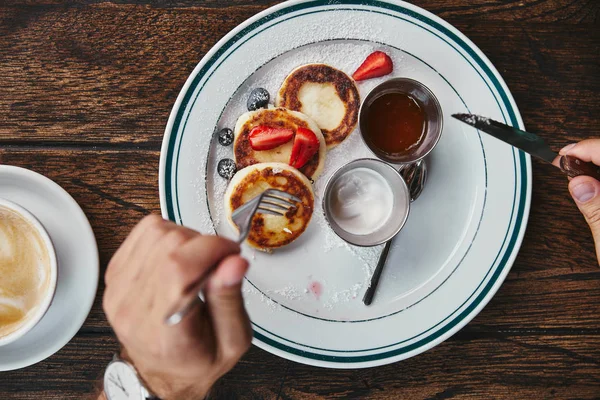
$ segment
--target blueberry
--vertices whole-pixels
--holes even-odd
[[[235,162],[231,159],[227,158],[220,160],[217,167],[217,171],[220,176],[226,179],[231,179],[234,175],[236,173],[237,169]]]
[[[234,135],[231,129],[227,128],[222,128],[218,133],[218,140],[220,144],[224,146],[228,146],[232,144],[234,140]]]
[[[261,108],[267,108],[270,98],[269,92],[263,88],[256,88],[252,90],[247,101],[247,107],[249,111],[253,111],[257,110]]]

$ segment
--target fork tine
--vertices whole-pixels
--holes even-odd
[[[262,213],[265,214],[273,215],[277,216],[281,216],[285,215],[281,212],[277,210],[265,207],[261,205],[262,206],[259,206],[257,210]]]
[[[265,197],[266,198],[279,201],[289,205],[294,205],[298,203],[301,203],[301,200],[294,196],[292,197],[294,198],[280,196],[278,195],[270,194],[266,194]]]
[[[287,197],[280,196],[276,194],[266,193],[264,198],[269,199],[276,200],[286,204],[293,204],[300,203],[300,201],[296,201]]]
[[[240,228],[240,235],[237,242],[240,243],[247,238],[251,222],[255,214],[259,213],[277,216],[283,216],[287,212],[296,208],[295,202],[300,203],[301,200],[294,196],[280,190],[274,189],[268,189],[241,206],[232,213],[232,221]]]
[[[299,202],[296,202],[290,199],[272,195],[270,194],[266,194],[263,199],[274,201],[278,203],[287,207],[292,206],[297,206],[295,205]]]
[[[284,201],[292,200],[298,203],[303,202],[299,198],[286,192],[276,189],[268,189],[265,193],[267,196],[272,197],[278,198],[281,200],[286,200]]]
[[[277,207],[283,211],[287,211],[295,207],[294,205],[290,203],[286,203],[286,205],[284,205],[276,201],[271,201],[263,199],[261,202],[261,205],[267,205]]]

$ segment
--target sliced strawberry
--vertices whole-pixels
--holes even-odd
[[[294,137],[294,131],[290,129],[272,127],[261,125],[252,129],[249,135],[249,138],[252,149],[259,151],[266,150],[271,150],[288,142]]]
[[[387,54],[380,51],[376,51],[368,56],[366,59],[353,75],[353,79],[356,81],[360,81],[383,76],[390,74],[393,69],[393,63],[391,59]]]
[[[298,169],[304,166],[319,150],[320,144],[319,140],[313,131],[305,128],[298,128],[296,134],[294,141],[289,164],[293,167]]]

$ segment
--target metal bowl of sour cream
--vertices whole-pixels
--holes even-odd
[[[364,247],[369,247],[382,244],[393,238],[403,227],[408,217],[410,208],[410,194],[406,183],[398,171],[386,163],[376,159],[358,159],[343,166],[336,171],[327,182],[323,198],[323,209],[327,220],[330,226],[339,237],[351,244]]]

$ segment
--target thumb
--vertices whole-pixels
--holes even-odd
[[[226,363],[236,362],[249,347],[252,337],[252,331],[249,319],[245,309],[241,289],[241,284],[248,267],[248,261],[237,255],[226,258],[220,265],[210,280],[205,291],[206,300],[220,354]]]
[[[596,249],[596,253],[600,264],[600,182],[588,176],[580,176],[571,180],[569,187],[570,192],[578,207],[584,216],[592,232],[594,238]]]

